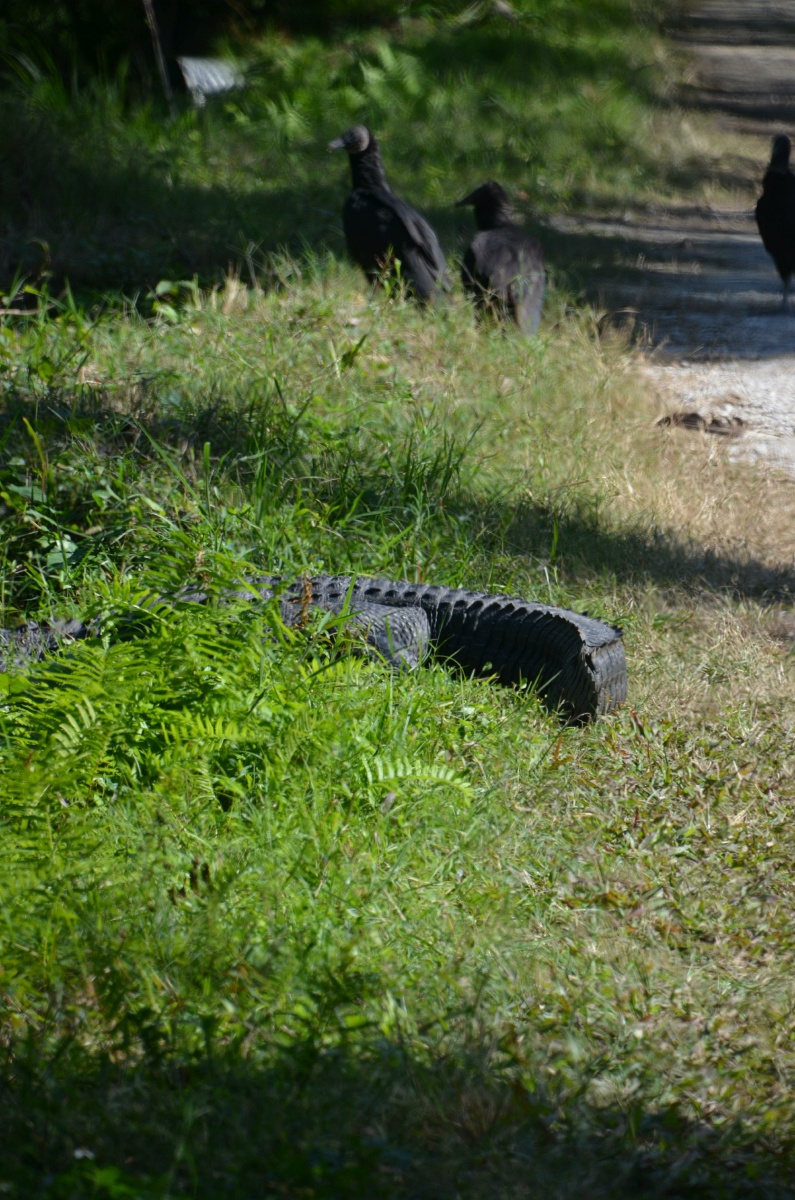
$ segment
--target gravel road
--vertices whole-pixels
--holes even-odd
[[[758,186],[743,208],[679,206],[622,215],[618,219],[558,218],[555,229],[620,241],[605,248],[631,268],[605,283],[604,303],[611,311],[626,309],[649,345],[645,370],[665,409],[687,426],[730,435],[728,454],[741,460],[762,460],[795,475],[795,298],[789,315],[781,311],[781,284],[774,267],[760,243],[753,212]],[[783,131],[795,136],[795,0],[705,0],[691,8],[680,37],[692,65],[682,91],[681,102],[708,114],[721,130],[767,137]],[[759,182],[766,166],[764,153],[759,163]]]

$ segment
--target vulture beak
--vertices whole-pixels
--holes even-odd
[[[473,191],[466,196],[455,203],[454,207],[460,207],[474,204],[475,191]]]
[[[329,143],[327,147],[327,151],[333,151],[338,150],[345,149],[345,143],[343,137],[338,137],[338,138]]]

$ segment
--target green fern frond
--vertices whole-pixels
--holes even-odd
[[[471,792],[471,784],[463,774],[447,764],[439,763],[423,763],[407,756],[386,757],[380,754],[369,758],[362,756],[361,765],[369,786],[395,781],[423,781],[450,786],[466,793]]]

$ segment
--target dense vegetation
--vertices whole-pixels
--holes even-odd
[[[284,0],[150,0],[155,31],[167,60],[182,54],[212,54],[221,38],[243,47],[267,28],[316,33],[362,26],[387,25],[401,18],[457,13],[463,6],[454,0],[305,0],[299,6]],[[157,74],[146,0],[36,0],[26,0],[25,4],[5,8],[0,14],[0,52],[27,53],[39,59],[47,58],[69,74],[76,73],[85,78],[115,68],[124,60],[130,62],[140,84],[156,82]]]
[[[270,37],[251,50],[252,86],[206,113],[166,118],[155,104],[129,108],[122,81],[79,86],[27,70],[0,136],[17,180],[2,172],[4,313],[0,318],[0,486],[2,619],[100,614],[106,636],[26,673],[0,675],[0,999],[0,1190],[10,1197],[525,1197],[790,1196],[793,1161],[793,682],[775,613],[792,596],[791,501],[776,478],[744,475],[708,446],[660,442],[631,344],[576,295],[589,247],[543,234],[554,278],[540,337],[527,341],[474,325],[462,298],[422,313],[395,292],[370,295],[339,253],[344,164],[328,164],[322,145],[354,116],[379,127],[393,180],[432,213],[452,254],[470,226],[445,206],[490,173],[529,193],[535,211],[683,187],[680,159],[643,147],[680,145],[675,114],[662,114],[666,56],[630,4],[557,2],[511,23],[422,24],[327,44]],[[180,606],[129,622],[144,594],[190,580],[217,590],[262,567],[291,574],[349,570],[510,591],[588,610],[625,624],[633,703],[590,729],[566,729],[532,697],[433,667],[399,677],[332,644],[322,622],[297,641],[258,605]]]

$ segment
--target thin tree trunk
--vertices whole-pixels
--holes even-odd
[[[163,88],[170,114],[173,116],[175,112],[173,94],[168,75],[153,4],[153,0],[143,0],[147,23],[151,33],[155,56]]]

